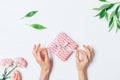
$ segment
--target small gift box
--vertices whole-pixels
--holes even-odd
[[[77,49],[78,46],[76,42],[75,42],[68,36],[66,34],[62,32],[60,32],[53,42],[49,44],[51,45],[48,46],[48,48],[50,52],[55,54],[56,55],[62,60],[64,61],[68,59],[68,57],[72,54],[75,49]]]

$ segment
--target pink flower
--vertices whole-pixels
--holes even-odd
[[[22,77],[20,72],[16,70],[17,71],[14,71],[12,76],[12,80],[22,80]]]
[[[0,61],[0,65],[5,67],[6,65],[8,67],[13,66],[14,61],[10,58],[6,58],[4,59],[3,59]]]
[[[23,68],[27,67],[27,62],[24,58],[20,57],[16,59],[18,60],[15,61],[15,64],[19,67],[25,67]]]

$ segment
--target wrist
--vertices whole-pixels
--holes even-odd
[[[49,75],[50,71],[48,70],[41,70],[41,74],[48,75]]]
[[[81,74],[86,74],[87,72],[87,70],[85,69],[81,70],[78,70],[78,73]]]
[[[49,80],[49,72],[42,70],[41,69],[40,80]]]
[[[78,71],[78,80],[88,80],[87,77],[87,70],[82,70]]]

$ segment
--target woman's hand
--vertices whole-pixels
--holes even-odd
[[[44,80],[48,80],[48,77],[52,68],[52,62],[48,55],[48,52],[46,48],[42,48],[41,49],[40,44],[36,45],[34,45],[33,50],[33,55],[36,61],[39,65],[41,68],[41,73],[40,80]],[[47,78],[45,78],[46,75]],[[44,78],[45,79],[43,79],[43,78]]]
[[[80,49],[76,51],[76,63],[78,72],[79,80],[87,80],[87,68],[91,61],[93,57],[93,51],[90,46],[83,45],[83,46],[85,50]],[[80,58],[80,55],[82,55],[82,58]]]

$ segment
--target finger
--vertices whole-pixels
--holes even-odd
[[[36,44],[34,44],[33,49],[34,51],[36,48]]]
[[[44,48],[45,60],[49,60],[48,53],[47,49],[45,48]]]
[[[80,49],[79,51],[83,56],[83,60],[88,60],[87,53],[83,50]]]
[[[40,55],[36,53],[33,53],[33,57],[34,57],[36,61],[40,61],[39,58],[40,60]]]
[[[94,53],[91,47],[89,45],[87,46],[90,51],[91,59],[94,55]]]
[[[39,48],[38,51],[38,55],[39,53],[42,57],[44,49],[43,48]]]
[[[34,59],[36,56],[34,52],[33,55]]]
[[[76,62],[80,62],[79,55],[79,50],[77,50],[76,53]]]
[[[35,58],[37,60],[35,61],[42,62],[43,62],[43,60],[41,56],[39,55],[41,54],[37,54]]]
[[[39,42],[38,47],[40,47],[40,43]]]
[[[33,55],[36,60],[37,61],[41,61],[39,62],[43,61],[41,54],[42,49],[41,49],[39,44],[36,46],[35,44],[33,48],[35,49],[35,53],[34,51]]]
[[[36,44],[34,44],[33,49],[33,55],[36,60],[37,56],[36,54],[38,54],[36,52],[37,48]]]
[[[43,48],[39,48],[38,51],[39,52],[35,55],[40,59],[38,60],[43,61],[44,60],[42,52],[43,52]]]
[[[34,43],[33,50],[33,54],[35,54],[36,50],[36,45]]]
[[[39,48],[38,51],[38,53],[42,54],[43,48]]]
[[[85,48],[87,55],[90,61],[91,57],[90,51],[86,45],[83,45],[84,49]]]
[[[40,46],[40,44],[38,44],[36,48],[36,53],[38,53]]]

